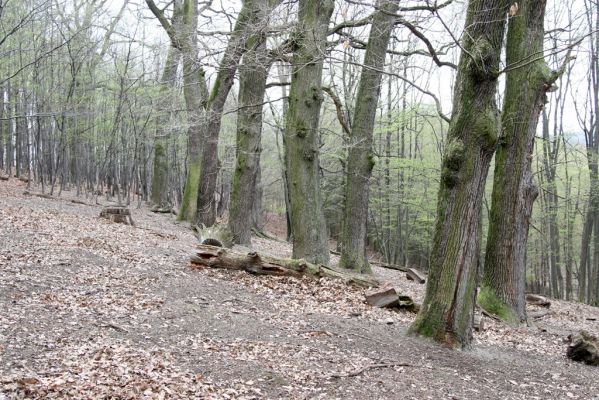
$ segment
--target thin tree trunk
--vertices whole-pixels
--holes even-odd
[[[352,269],[358,272],[371,272],[366,255],[367,226],[370,180],[374,165],[373,142],[373,133],[382,77],[387,48],[395,20],[394,15],[398,8],[398,2],[393,0],[379,0],[376,5],[377,11],[373,19],[357,95],[350,138],[345,191],[345,200],[344,215],[342,224],[343,230],[341,237],[342,244],[339,265],[344,268]],[[389,166],[387,158],[385,181],[388,191],[390,185]],[[387,141],[387,154],[390,158],[390,128],[388,128]],[[383,231],[389,232],[391,223],[389,214]],[[390,214],[390,207],[388,203],[386,212]],[[384,240],[390,240],[389,235]]]

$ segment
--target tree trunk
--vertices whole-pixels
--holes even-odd
[[[262,116],[263,103],[269,66],[266,50],[266,34],[265,30],[257,26],[249,38],[247,46],[250,50],[244,55],[239,74],[239,107],[237,123],[237,137],[236,164],[233,177],[229,221],[228,223],[235,243],[251,246],[251,231],[253,224],[252,218],[256,193],[256,184],[261,152]],[[261,5],[257,6],[261,10],[259,20],[263,19],[266,4]],[[265,0],[257,1],[265,4]]]
[[[395,21],[395,14],[398,8],[398,2],[394,0],[379,0],[376,5],[377,11],[373,19],[358,90],[350,139],[345,190],[345,204],[341,238],[342,244],[339,265],[344,268],[352,269],[358,272],[371,272],[366,256],[366,244],[370,178],[374,164],[374,156],[372,147],[373,139],[373,132],[387,47]],[[390,215],[388,220],[386,230],[390,230]],[[389,186],[389,171],[387,166],[387,185]],[[387,213],[391,213],[388,205]],[[391,144],[387,143],[388,151]]]
[[[168,51],[167,58],[161,80],[160,92],[163,97],[162,101],[165,106],[158,110],[159,116],[157,120],[158,131],[154,143],[154,153],[153,168],[151,190],[151,201],[156,208],[163,209],[170,209],[170,205],[168,189],[169,185],[168,178],[169,173],[168,158],[169,128],[167,125],[169,121],[170,113],[167,109],[171,103],[169,93],[176,79],[177,71],[180,55],[179,51],[171,44]],[[172,19],[173,26],[177,26],[176,15],[174,15]],[[175,10],[179,6],[175,3]]]
[[[289,107],[285,133],[286,137],[285,144],[286,148],[289,198],[291,209],[290,215],[293,238],[293,258],[303,258],[312,263],[328,264],[329,259],[328,238],[322,205],[320,189],[319,164],[319,121],[321,104],[323,99],[321,88],[322,69],[326,43],[328,24],[334,8],[334,2],[330,0],[299,0],[298,26],[294,36],[296,50],[293,55],[292,78],[289,99]]]
[[[550,71],[542,57],[543,51],[545,0],[522,0],[516,15],[510,17],[507,39],[507,66],[517,66],[521,61],[533,58],[538,60],[507,72],[505,97],[502,116],[502,134],[496,156],[491,209],[483,277],[478,302],[487,310],[507,321],[516,324],[526,320],[525,283],[527,238],[533,203],[539,192],[534,183],[531,165],[535,137],[539,114],[546,100],[544,95],[558,76]]]
[[[410,327],[410,333],[426,336],[452,347],[469,347],[472,336],[472,324],[480,246],[480,216],[486,178],[490,162],[496,146],[500,128],[499,112],[495,101],[499,63],[509,1],[481,0],[470,0],[468,7],[462,50],[454,91],[453,113],[449,128],[446,150],[443,158],[436,224],[430,258],[428,284],[423,306],[416,320]]]

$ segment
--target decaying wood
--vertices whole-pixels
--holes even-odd
[[[575,361],[586,363],[585,364],[599,366],[599,339],[584,330],[575,335],[570,335],[568,338],[571,344],[567,347],[567,357]]]
[[[425,282],[425,278],[423,274],[419,271],[413,268],[408,268],[406,272],[406,278],[409,280],[415,281],[420,284],[424,284]]]
[[[371,364],[363,367],[354,371],[343,374],[333,374],[330,376],[336,378],[347,377],[351,377],[356,376],[370,369],[378,368],[397,367],[413,367],[413,365],[406,363],[401,363],[391,363]]]
[[[365,293],[365,298],[367,303],[376,307],[396,308],[405,309],[414,312],[418,312],[420,306],[415,303],[411,297],[405,295],[401,295],[396,289],[389,285],[385,285],[370,290]]]
[[[483,315],[476,313],[475,312],[473,319],[473,327],[475,331],[480,332],[484,330],[484,319]]]
[[[9,179],[9,177],[4,175],[0,175],[0,180],[4,181],[8,181]]]
[[[544,307],[550,307],[551,303],[547,298],[539,295],[533,294],[526,294],[526,300],[528,304]]]
[[[325,277],[342,280],[349,283],[364,287],[377,287],[381,284],[375,277],[343,271],[322,265],[313,264],[301,259],[290,259],[274,257],[253,252],[245,253],[201,243],[195,252],[191,255],[190,260],[192,267],[204,266],[214,268],[237,270],[242,270],[252,274],[261,275],[292,276],[299,277],[303,275],[318,277]]]
[[[170,207],[166,207],[154,206],[150,208],[150,211],[154,213],[175,214],[174,210]]]
[[[132,219],[130,210],[123,206],[105,206],[100,213],[100,217],[108,219],[113,222],[118,223],[123,223],[127,225],[135,225]]]
[[[22,177],[17,178],[21,181],[25,183],[28,183],[29,182],[29,178],[21,176]]]

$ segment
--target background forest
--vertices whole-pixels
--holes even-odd
[[[32,0],[0,0],[0,169],[41,186],[43,191],[57,195],[67,189],[83,196],[108,196],[126,204],[151,203],[157,211],[179,209],[179,218],[209,224],[229,218],[235,171],[240,117],[262,127],[261,142],[251,144],[260,158],[253,204],[241,210],[251,216],[251,225],[260,232],[270,220],[285,225],[288,206],[285,132],[290,91],[293,26],[298,9],[295,1],[209,1],[196,3],[197,21],[190,12],[188,1]],[[386,52],[373,136],[374,166],[371,179],[367,234],[369,246],[387,263],[427,268],[435,221],[442,157],[445,151],[451,102],[465,14],[465,1],[402,1]],[[599,180],[597,162],[599,146],[599,8],[596,0],[575,0],[571,2],[548,1],[545,19],[545,59],[553,70],[566,65],[542,110],[532,158],[533,175],[539,191],[530,222],[525,281],[529,291],[599,304]],[[348,151],[353,147],[347,133],[358,121],[352,121],[373,8],[370,2],[336,1],[327,34],[322,83],[323,91],[318,140],[320,186],[327,230],[332,239],[339,239],[342,229]],[[212,154],[215,174],[202,180],[213,185],[196,189],[214,193],[199,219],[187,218],[186,197],[190,191],[189,176],[207,172],[196,169],[199,145],[204,155]],[[483,200],[481,249],[485,250],[493,181],[492,165]],[[241,81],[243,77],[255,87],[265,73],[263,102],[253,100]],[[207,141],[202,145],[191,140],[194,129],[201,131]],[[502,103],[505,81],[501,76],[498,103]],[[204,93],[193,110],[194,92]],[[202,106],[208,119],[193,114]],[[563,64],[569,53],[575,60]],[[263,29],[243,31],[260,25]]]

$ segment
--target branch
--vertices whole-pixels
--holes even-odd
[[[327,87],[322,87],[322,90],[330,96],[336,108],[336,112],[338,120],[343,130],[348,136],[352,136],[351,130],[344,116],[343,111],[343,106],[340,100],[337,95],[333,92],[331,88]]]
[[[404,19],[400,18],[397,20],[397,24],[401,24],[407,28],[417,37],[425,44],[433,60],[439,67],[446,66],[450,67],[454,69],[458,69],[456,65],[450,62],[441,61],[438,57],[436,51],[427,37],[421,32],[411,23]]]
[[[176,31],[172,25],[167,19],[164,14],[164,12],[157,7],[153,0],[145,0],[147,4],[151,11],[158,20],[168,35],[174,47],[180,50],[182,49],[181,44],[177,37]]]

